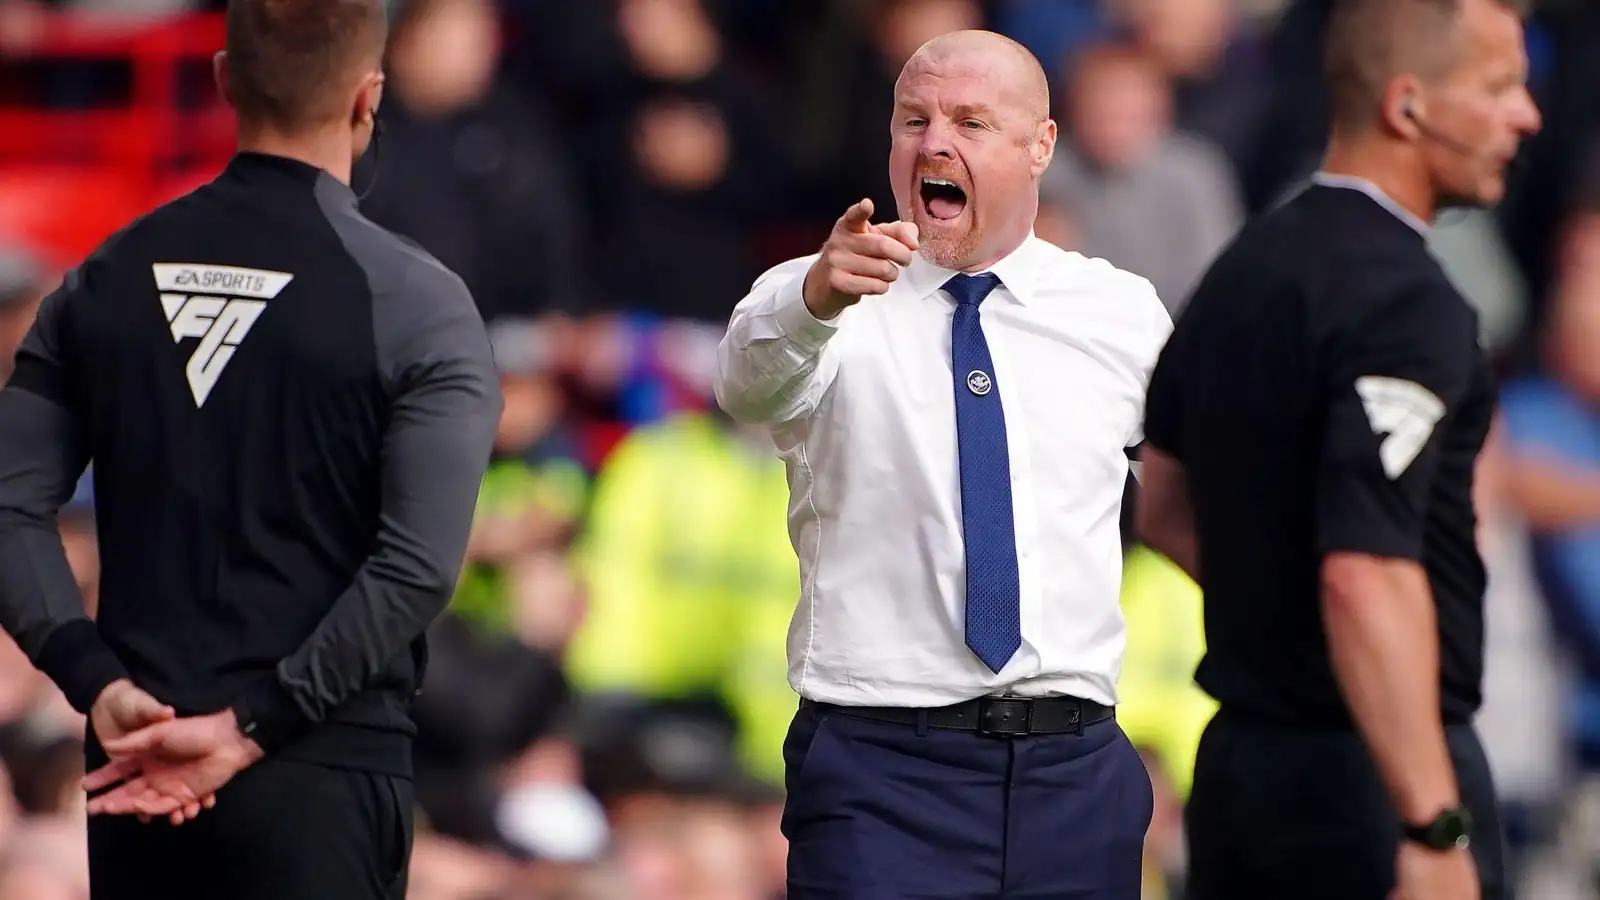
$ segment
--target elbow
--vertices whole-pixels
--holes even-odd
[[[1134,508],[1134,529],[1136,537],[1142,542],[1159,551],[1166,552],[1162,545],[1167,542],[1162,520],[1153,507],[1153,505],[1142,496]]]
[[[731,418],[740,424],[751,425],[768,424],[767,410],[763,404],[749,392],[736,390],[724,373],[720,371],[714,382],[714,396],[719,408]]]
[[[1425,576],[1416,562],[1406,559],[1380,557],[1365,553],[1335,552],[1325,556],[1320,573],[1320,602],[1322,614],[1330,637],[1369,621],[1380,621],[1392,626],[1395,615],[1404,613],[1407,601],[1427,603],[1429,596]]]
[[[408,555],[403,564],[386,566],[387,570],[375,573],[412,599],[404,605],[430,616],[436,616],[447,606],[456,589],[461,566],[446,563],[443,558],[436,558],[432,554],[414,553]]]

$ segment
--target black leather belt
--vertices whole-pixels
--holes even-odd
[[[979,698],[950,706],[926,709],[912,708],[842,706],[802,699],[801,707],[874,721],[1008,737],[1042,734],[1081,733],[1084,727],[1115,717],[1115,709],[1089,700],[1070,697],[1028,698],[999,696]]]

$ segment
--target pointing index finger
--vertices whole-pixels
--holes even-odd
[[[849,207],[839,222],[845,231],[861,234],[867,233],[869,229],[868,223],[874,211],[874,207],[870,198],[866,198]]]

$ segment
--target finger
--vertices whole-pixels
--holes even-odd
[[[211,809],[215,807],[216,803],[216,795],[214,794],[209,794],[201,800],[202,806],[206,809]]]
[[[84,791],[95,792],[134,777],[142,771],[143,761],[137,757],[121,757],[110,762],[85,776],[83,781]]]
[[[118,787],[114,790],[88,801],[87,808],[88,815],[123,815],[135,813],[134,800],[136,794],[143,791],[143,779],[136,779]]]
[[[167,723],[156,723],[120,737],[104,741],[103,746],[108,755],[121,757],[147,753],[157,747],[168,732]]]
[[[174,827],[182,825],[197,818],[200,814],[201,808],[198,803],[193,803],[187,805],[181,809],[170,814],[169,821]]]
[[[134,801],[134,811],[154,817],[167,817],[175,812],[179,812],[185,804],[184,798],[162,793],[150,788],[140,797]]]
[[[839,292],[851,296],[857,296],[878,295],[886,293],[890,287],[890,283],[883,280],[866,276],[844,273],[838,273],[834,285]]]
[[[865,234],[847,234],[838,241],[838,247],[850,255],[872,259],[892,261],[900,265],[908,265],[912,258],[912,252],[897,239],[874,230]],[[834,268],[849,268],[847,263],[833,262]],[[875,229],[880,226],[871,226]]]
[[[175,712],[172,707],[162,703],[148,694],[140,692],[130,699],[130,706],[136,716],[151,724],[169,720],[175,717]]]
[[[898,237],[891,233],[882,232],[875,234],[875,255],[893,262],[901,266],[906,266],[912,262],[915,246],[906,244]]]
[[[902,268],[891,260],[868,256],[849,255],[834,267],[836,277],[858,276],[888,283],[898,280]]]
[[[865,198],[848,208],[836,226],[842,231],[861,234],[867,232],[869,222],[874,210],[873,202],[869,198]]]
[[[910,251],[916,251],[919,247],[919,233],[917,225],[913,222],[903,221],[896,221],[874,226],[879,233],[885,234]]]

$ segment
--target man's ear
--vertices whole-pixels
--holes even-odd
[[[213,57],[213,71],[214,81],[219,94],[225,103],[232,107],[233,103],[229,82],[227,52],[223,50],[215,53]]]
[[[364,78],[354,100],[354,125],[370,125],[376,118],[381,102],[385,76],[380,72],[374,72]]]
[[[1038,126],[1031,148],[1031,172],[1036,179],[1049,167],[1056,146],[1058,133],[1057,125],[1053,119],[1046,119]]]

